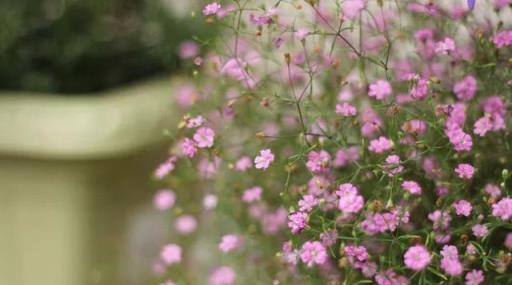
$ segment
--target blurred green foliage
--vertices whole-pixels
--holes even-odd
[[[176,50],[179,43],[194,36],[208,33],[201,21],[188,15],[182,18],[174,16],[168,4],[171,1],[159,0],[1,0],[0,5],[0,89],[8,89],[50,92],[77,93],[93,92],[163,72],[174,71],[179,65]]]

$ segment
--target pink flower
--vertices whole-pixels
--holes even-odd
[[[175,285],[177,284],[172,281],[168,280],[169,281],[166,281],[160,284],[161,285]]]
[[[505,247],[509,250],[512,250],[512,233],[508,233],[505,239],[504,243]]]
[[[314,151],[309,152],[308,156],[308,160],[306,164],[307,167],[311,172],[316,173],[323,173],[327,171],[330,163],[331,157],[329,153],[323,150],[322,150],[318,152]]]
[[[437,42],[435,46],[435,51],[437,54],[446,55],[449,53],[454,51],[455,49],[455,43],[452,38],[446,37],[445,36],[444,40]]]
[[[481,224],[477,224],[472,227],[473,236],[474,235],[481,238],[487,235],[489,231],[488,230],[486,226]]]
[[[456,247],[451,245],[445,245],[441,251],[441,255],[442,257],[440,266],[446,273],[447,274],[451,276],[458,276],[462,274],[463,272],[463,266],[459,260],[458,251]]]
[[[364,8],[366,4],[366,0],[343,0],[345,1],[341,1],[341,7],[343,14],[344,17],[351,20],[355,19]]]
[[[181,256],[182,252],[181,247],[175,244],[168,244],[163,247],[160,253],[160,257],[165,264],[167,265],[171,265],[176,263],[180,263],[182,258]]]
[[[497,33],[493,38],[492,40],[496,47],[501,48],[509,46],[512,46],[512,30],[505,30],[507,31],[502,31]]]
[[[216,15],[221,9],[222,8],[221,5],[216,2],[212,2],[214,3],[207,4],[203,9],[203,15],[207,16],[212,15]]]
[[[471,203],[465,200],[460,200],[452,204],[455,209],[455,211],[458,216],[463,216],[467,217],[470,215],[472,208],[472,207]]]
[[[501,196],[501,192],[500,187],[494,184],[489,183],[484,187],[484,191],[492,197],[496,197],[494,198]]]
[[[463,164],[458,164],[458,165],[455,170],[459,178],[468,180],[472,178],[474,176],[475,170],[473,166],[469,164],[461,163]]]
[[[187,128],[196,128],[204,124],[204,119],[203,117],[199,115],[200,116],[189,118],[186,120],[186,124]]]
[[[429,87],[429,83],[426,79],[418,78],[413,84],[410,91],[409,90],[409,95],[413,98],[417,100],[421,100],[425,99],[428,95]]]
[[[238,248],[241,244],[241,238],[238,236],[233,234],[229,234],[223,236],[221,241],[218,246],[221,251],[225,253],[229,252]]]
[[[474,269],[466,274],[465,281],[466,279],[465,285],[478,285],[484,282],[484,275],[482,270],[478,270]]]
[[[405,180],[401,185],[403,189],[414,195],[419,195],[422,193],[422,189],[420,185],[416,182],[411,180]]]
[[[392,88],[389,82],[385,80],[377,80],[377,81],[371,84],[370,83],[368,94],[371,97],[373,97],[378,100],[383,100],[391,95],[392,91]]]
[[[307,224],[308,216],[308,214],[303,212],[293,212],[295,213],[291,213],[288,217],[288,226],[293,234],[297,234],[303,231]]]
[[[402,124],[401,128],[404,132],[415,135],[423,135],[427,130],[427,125],[425,121],[416,119],[411,120],[407,121],[406,122]]]
[[[248,169],[252,167],[252,162],[250,158],[246,156],[244,156],[242,157],[236,161],[235,166],[235,170],[242,172],[244,172],[248,170]]]
[[[184,138],[186,139],[183,139],[180,145],[182,153],[191,158],[194,157],[197,151],[196,144],[194,141],[188,138]]]
[[[209,279],[209,285],[229,285],[234,284],[234,283],[236,279],[236,274],[234,270],[230,267],[226,266],[222,266],[222,267],[217,268],[210,274]]]
[[[179,57],[182,59],[189,59],[194,57],[198,55],[199,51],[199,47],[198,46],[195,42],[191,41],[185,41],[179,44],[178,51]]]
[[[369,151],[376,153],[382,153],[389,150],[393,147],[393,142],[385,137],[381,136],[378,138],[370,141],[369,148],[368,146]]]
[[[487,115],[483,117],[482,117],[475,122],[474,127],[474,133],[482,137],[485,136],[486,133],[492,130],[493,130],[493,124],[491,118],[492,117]]]
[[[477,82],[474,76],[472,75],[467,75],[460,81],[456,82],[453,88],[453,91],[456,95],[458,99],[463,101],[467,101],[473,98],[476,93],[477,89]]]
[[[194,140],[199,148],[208,148],[212,147],[214,143],[215,133],[211,128],[205,127],[200,127],[196,132],[193,137]]]
[[[304,40],[307,35],[309,35],[310,31],[304,28],[300,28],[295,32],[294,33],[295,38],[300,41]]]
[[[315,207],[319,204],[319,200],[313,195],[309,194],[308,195],[304,195],[302,199],[298,202],[299,208],[300,211],[305,212],[309,212]]]
[[[350,163],[358,160],[359,158],[359,151],[358,147],[351,147],[347,149],[340,149],[336,152],[333,164],[334,167],[344,167],[348,165]]]
[[[357,262],[364,262],[368,260],[369,256],[367,249],[363,246],[348,245],[343,248],[343,250],[349,261],[352,265],[356,263]]]
[[[358,189],[353,185],[349,183],[345,183],[340,185],[336,194],[339,198],[338,205],[339,210],[345,213],[357,213],[363,208],[364,204],[364,198],[358,194]]]
[[[496,204],[492,205],[492,214],[493,216],[498,217],[505,221],[510,219],[512,216],[512,198],[504,198],[497,202]]]
[[[322,243],[318,241],[308,241],[303,244],[301,251],[300,257],[302,261],[309,267],[311,267],[316,264],[317,265],[321,265],[325,264],[328,258],[328,255],[326,250]]]
[[[256,186],[248,189],[244,191],[242,198],[242,202],[243,201],[247,203],[251,203],[257,201],[258,201],[261,199],[261,195],[263,191],[264,190],[260,187]]]
[[[389,269],[384,272],[379,273],[375,276],[375,280],[378,285],[407,285],[409,284],[409,280],[404,276],[396,274],[392,269]]]
[[[197,222],[195,217],[191,215],[182,215],[177,218],[175,222],[175,226],[178,232],[181,234],[187,235],[192,233],[196,230],[197,226]]]
[[[389,177],[393,177],[393,176],[402,172],[403,171],[403,167],[401,164],[400,157],[396,155],[390,155],[386,158],[384,167],[387,172]]]
[[[263,170],[267,169],[274,160],[274,155],[270,149],[264,149],[260,151],[258,157],[257,155],[254,161],[255,165],[256,170],[257,169],[263,169]]]
[[[203,205],[204,209],[209,210],[216,208],[218,201],[218,199],[216,195],[212,194],[208,194],[204,196],[203,201]]]
[[[159,179],[163,179],[166,176],[173,170],[174,170],[177,159],[175,156],[170,156],[165,162],[161,163],[155,171],[154,173],[155,177]]]
[[[172,208],[176,200],[176,195],[173,191],[165,189],[166,190],[161,190],[156,193],[153,199],[153,203],[155,208],[162,211],[165,210]]]
[[[355,116],[357,113],[357,109],[351,104],[344,102],[345,103],[337,104],[336,107],[336,114],[346,117],[348,117]]]
[[[421,245],[417,245],[409,248],[404,255],[404,262],[407,267],[412,270],[416,271],[420,271],[425,269],[431,261],[432,257],[425,247]]]
[[[445,129],[445,133],[449,139],[450,143],[454,144],[454,149],[459,152],[466,151],[470,151],[472,147],[472,140],[471,136],[464,132],[461,128],[455,127],[451,128]]]

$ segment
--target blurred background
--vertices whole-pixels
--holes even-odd
[[[154,168],[166,158],[168,141],[163,134],[167,127],[175,125],[178,114],[172,102],[175,87],[188,72],[180,53],[190,40],[202,39],[214,32],[200,17],[193,17],[201,8],[201,0],[1,0],[0,5],[0,285],[156,284],[151,271],[151,263],[161,246],[171,235],[168,218],[152,210],[151,197],[160,185],[151,179]]]

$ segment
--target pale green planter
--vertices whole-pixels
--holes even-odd
[[[137,248],[137,240],[129,236],[141,215],[149,211],[152,190],[150,181],[151,171],[165,155],[166,139],[163,135],[163,129],[176,123],[172,103],[172,84],[170,80],[161,79],[107,92],[99,96],[71,97],[0,92],[0,285],[34,285],[145,284],[149,277],[150,268],[146,262],[152,253],[146,253],[146,248]]]

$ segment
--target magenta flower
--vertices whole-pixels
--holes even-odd
[[[411,180],[405,180],[401,185],[403,189],[414,195],[421,195],[422,191],[422,189],[420,185],[416,182]]]
[[[377,285],[407,285],[410,283],[409,282],[408,278],[402,275],[399,275],[391,269],[389,269],[376,275],[375,278]]]
[[[305,212],[309,212],[315,207],[319,204],[319,200],[313,195],[309,194],[308,195],[304,195],[302,199],[298,202],[299,208],[300,211]]]
[[[197,151],[196,143],[192,140],[188,138],[184,138],[186,139],[183,139],[180,145],[182,153],[188,157],[192,158],[193,157],[194,157]]]
[[[202,148],[208,148],[212,147],[214,143],[215,133],[211,128],[205,127],[200,127],[196,132],[193,137],[194,141],[197,143],[197,147]]]
[[[442,55],[446,55],[450,53],[451,52],[455,51],[455,44],[454,40],[448,37],[446,37],[441,41],[437,42],[435,46],[435,52],[438,54]]]
[[[153,199],[153,203],[155,208],[162,211],[165,210],[172,208],[176,200],[176,194],[171,190],[164,189],[166,190],[161,190],[156,193]]]
[[[212,15],[216,15],[221,9],[222,8],[221,5],[216,2],[215,2],[208,4],[204,7],[202,11],[203,15],[208,16]]]
[[[308,241],[303,244],[300,255],[301,260],[309,267],[311,267],[316,264],[317,265],[322,265],[326,263],[328,258],[328,255],[326,250],[322,243],[318,241]]]
[[[472,207],[471,203],[465,200],[459,200],[453,204],[453,206],[455,209],[456,214],[459,216],[463,216],[467,217],[470,215],[472,208]]]
[[[293,212],[295,213],[291,213],[288,217],[288,226],[293,234],[297,234],[302,232],[305,228],[307,224],[308,216],[308,214],[303,212]]]
[[[338,207],[339,210],[345,213],[357,213],[363,208],[364,204],[364,198],[358,194],[358,189],[353,185],[349,183],[345,183],[340,185],[336,194],[339,198]]]
[[[479,270],[475,269],[473,270],[468,272],[465,277],[465,285],[479,285],[484,282],[484,274],[482,270]]]
[[[459,178],[468,180],[472,178],[473,178],[475,171],[474,167],[472,165],[464,163],[460,164],[458,164],[455,170]]]
[[[270,149],[264,149],[260,151],[258,156],[256,156],[254,161],[256,170],[257,169],[263,169],[263,170],[267,169],[274,160],[274,155]]]
[[[512,46],[512,30],[505,30],[507,31],[502,31],[497,33],[493,38],[492,40],[496,47],[500,48]]]
[[[393,147],[393,142],[389,139],[383,136],[381,136],[378,138],[370,141],[369,148],[368,146],[369,151],[376,153],[382,153],[389,150]]]
[[[371,84],[370,83],[368,94],[369,96],[374,98],[378,100],[383,100],[390,96],[392,93],[392,89],[391,85],[388,81],[384,80],[377,80],[377,81]]]
[[[343,16],[347,18],[352,20],[355,19],[364,8],[366,4],[366,0],[346,0],[341,2],[341,7],[343,14]]]
[[[440,265],[441,267],[445,272],[447,274],[451,276],[458,276],[462,274],[463,272],[463,266],[459,259],[458,251],[456,247],[451,245],[445,245],[441,251],[441,255],[442,257]]]
[[[386,158],[384,167],[387,172],[389,177],[393,177],[393,176],[402,172],[403,171],[403,167],[401,164],[400,157],[396,155],[390,155]]]
[[[491,119],[491,116],[485,115],[487,116],[482,117],[475,122],[474,125],[474,130],[473,132],[481,137],[485,136],[487,132],[493,130],[494,126],[494,125]]]
[[[416,245],[409,248],[404,255],[404,262],[407,268],[416,271],[421,271],[425,269],[431,261],[432,257],[430,253],[424,246],[420,245]]]
[[[489,231],[485,225],[479,224],[477,224],[472,227],[472,231],[474,236],[477,237],[481,238],[486,236],[487,235]]]
[[[161,259],[166,265],[170,265],[181,262],[182,256],[181,257],[182,252],[181,247],[175,244],[168,244],[163,247],[160,253],[160,257]]]

